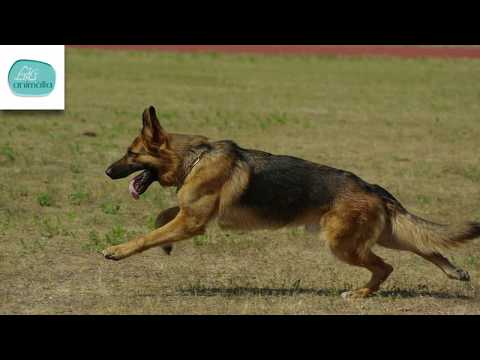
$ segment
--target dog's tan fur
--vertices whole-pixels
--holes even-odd
[[[351,265],[363,267],[371,272],[371,278],[365,285],[354,291],[345,293],[344,297],[364,297],[376,292],[394,269],[371,250],[377,244],[394,249],[412,251],[436,265],[450,277],[460,280],[468,280],[468,274],[455,266],[438,253],[438,249],[455,246],[480,235],[480,227],[476,224],[469,224],[458,227],[442,227],[411,215],[400,205],[380,191],[366,191],[356,182],[348,183],[329,206],[308,207],[296,214],[292,221],[285,223],[274,217],[261,216],[255,208],[244,206],[238,201],[251,182],[252,169],[245,161],[238,157],[227,143],[215,143],[212,150],[203,155],[185,175],[181,165],[192,147],[203,144],[212,144],[207,138],[200,136],[169,134],[161,128],[152,108],[143,114],[144,127],[140,136],[135,139],[128,151],[136,154],[133,159],[127,154],[121,161],[133,161],[158,170],[158,180],[164,186],[179,186],[177,207],[167,209],[159,215],[156,222],[158,229],[148,234],[123,244],[106,248],[103,253],[107,258],[118,260],[160,245],[169,254],[173,243],[203,233],[210,221],[217,219],[221,228],[232,229],[275,228],[304,225],[311,228],[319,229],[329,248],[337,258]],[[179,184],[179,177],[186,175]]]

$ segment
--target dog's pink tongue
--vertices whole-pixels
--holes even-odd
[[[137,200],[139,199],[139,195],[134,186],[135,180],[136,179],[132,179],[129,184],[129,191],[132,197]]]

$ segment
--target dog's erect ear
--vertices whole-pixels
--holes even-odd
[[[165,132],[161,126],[157,117],[155,109],[153,106],[151,106],[143,111],[143,122],[142,135],[147,142],[153,145],[161,145],[165,141],[166,137]]]

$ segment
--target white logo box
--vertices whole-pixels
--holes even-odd
[[[65,45],[0,45],[0,110],[65,110]],[[15,95],[10,88],[8,78],[9,71],[13,64],[19,60],[31,60],[40,61],[49,64],[54,68],[56,77],[54,90],[48,96],[34,97],[28,97]]]

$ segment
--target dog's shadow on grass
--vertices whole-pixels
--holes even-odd
[[[307,294],[323,296],[333,296],[338,295],[339,297],[343,290],[335,289],[321,289],[299,288],[267,288],[243,287],[221,288],[193,287],[189,287],[177,290],[183,295],[190,296],[225,296],[227,297],[238,296],[293,296],[303,294]]]
[[[344,292],[349,289],[327,288],[320,289],[306,288],[279,288],[257,287],[233,287],[229,288],[201,287],[194,286],[177,290],[181,295],[190,296],[222,296],[226,297],[245,296],[270,296],[277,297],[303,295],[305,294],[309,295],[333,297],[339,297]],[[420,290],[410,289],[406,290],[398,289],[392,290],[381,290],[371,298],[400,299],[404,299],[426,297],[441,299],[469,299],[473,298],[462,294],[437,291]]]

